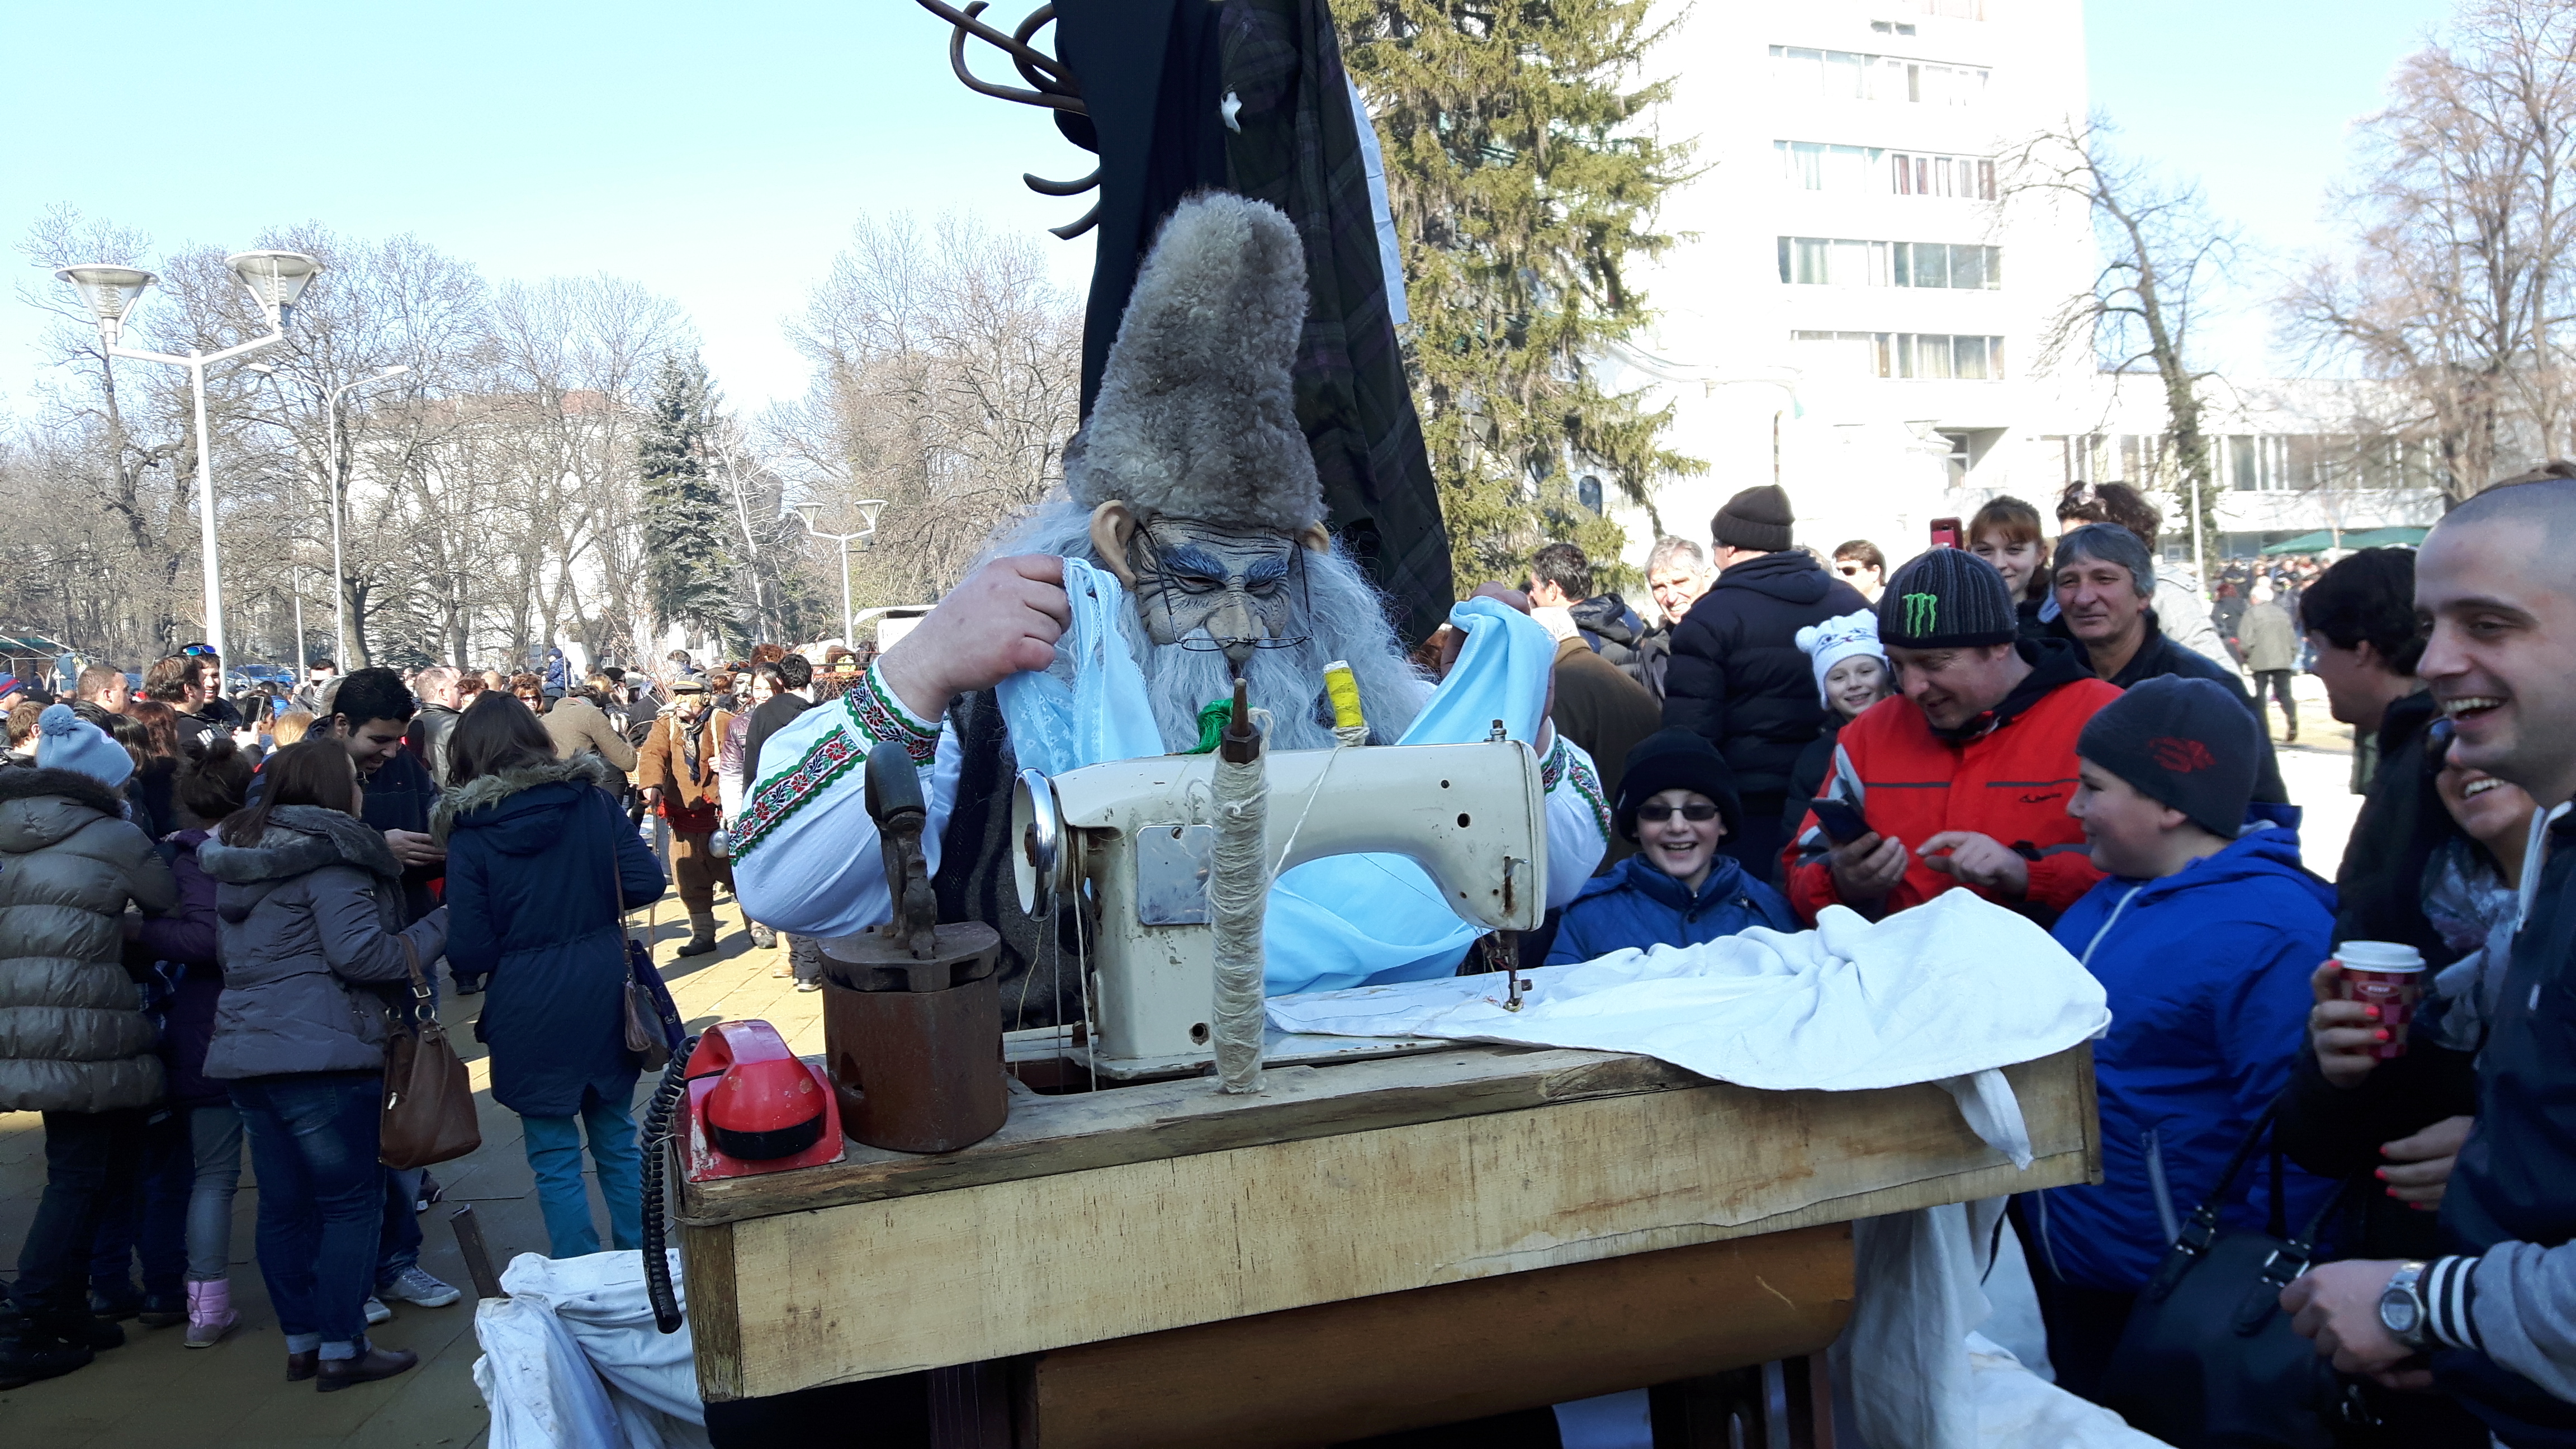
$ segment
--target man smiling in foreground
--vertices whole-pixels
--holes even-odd
[[[2525,915],[2478,1067],[2477,1120],[2459,1153],[2439,1210],[2445,1255],[2426,1264],[2363,1260],[2324,1265],[2284,1290],[2282,1304],[2339,1368],[2408,1388],[2437,1384],[2459,1397],[2513,1449],[2576,1444],[2576,1208],[2576,1004],[2570,962],[2576,943],[2576,816],[2547,829],[2537,891]],[[2430,536],[2416,563],[2416,603],[2430,630],[2418,671],[2456,732],[2451,759],[2521,785],[2547,810],[2576,798],[2576,568],[2562,541],[2576,535],[2576,481],[2554,480],[2496,488],[2456,508]]]

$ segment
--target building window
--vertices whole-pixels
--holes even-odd
[[[2004,377],[2003,338],[1963,335],[1809,331],[1793,332],[1802,367],[1819,375],[1934,380],[1998,381]]]
[[[2000,247],[1932,242],[1890,242],[1823,238],[1779,237],[1778,254],[1781,281],[1796,285],[1880,286],[1979,289],[2001,288]]]
[[[1937,17],[1981,21],[1985,19],[1985,0],[1899,0],[1899,9],[1906,13]]]
[[[1890,152],[1889,189],[1896,194],[1931,197],[1953,197],[1991,201],[1996,199],[1994,165],[1991,159],[1917,153]]]
[[[2345,492],[2433,488],[2441,481],[2437,457],[2429,442],[2374,435],[2283,434],[2217,435],[2210,438],[2210,479],[2215,487],[2244,492],[2307,491]],[[2094,435],[2071,440],[2068,481],[2141,480],[2159,487],[2178,486],[2177,460],[2166,439],[2152,435]]]
[[[1990,71],[1986,67],[1817,48],[1774,46],[1769,47],[1773,82],[1782,98],[1894,102],[1961,107],[1978,105],[1984,98]]]
[[[1873,190],[1873,174],[1884,153],[1875,148],[1780,140],[1774,144],[1781,163],[1783,182],[1792,187],[1809,190],[1859,193]]]

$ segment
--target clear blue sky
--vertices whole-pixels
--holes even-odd
[[[943,28],[908,0],[762,0],[725,6],[640,0],[362,5],[248,0],[232,7],[136,0],[112,10],[0,0],[0,238],[15,242],[42,208],[58,201],[147,230],[157,246],[246,246],[260,226],[314,219],[358,237],[410,232],[502,279],[605,271],[637,279],[689,309],[719,380],[736,403],[754,405],[799,389],[803,370],[777,333],[862,211],[967,212],[1028,233],[1077,215],[1084,202],[1034,197],[1016,179],[1023,169],[1064,178],[1088,168],[1037,111],[969,94],[946,73]],[[2375,106],[2388,70],[2448,8],[2438,0],[2087,0],[2093,101],[2122,125],[2130,151],[2204,180],[2215,210],[2263,247],[2290,253],[2326,240],[2317,215],[2325,186],[2343,169],[2346,124]],[[37,315],[0,291],[0,410],[23,406],[38,374]],[[1086,275],[1089,244],[1039,237],[1069,284]]]

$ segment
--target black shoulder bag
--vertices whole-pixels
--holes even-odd
[[[2281,1291],[2314,1263],[2316,1238],[2350,1189],[2346,1183],[2292,1237],[2286,1232],[2283,1157],[2277,1146],[2270,1153],[2271,1208],[2265,1232],[2221,1231],[2220,1215],[2248,1163],[2270,1134],[2276,1111],[2267,1111],[2244,1139],[2138,1296],[2102,1386],[2102,1401],[2138,1429],[2181,1449],[2333,1449],[2332,1422],[2345,1391],[2343,1382],[2310,1341],[2295,1334],[2277,1302]]]

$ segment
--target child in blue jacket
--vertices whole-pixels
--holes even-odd
[[[2092,1396],[2135,1299],[2190,1212],[2212,1191],[2225,1162],[2288,1081],[2311,1003],[2308,975],[2330,952],[2334,890],[2300,865],[2296,836],[2273,825],[2244,823],[2261,755],[2258,728],[2238,700],[2210,681],[2170,676],[2141,682],[2095,715],[2078,738],[2080,784],[2068,808],[2083,823],[2094,866],[2109,874],[2060,918],[2053,935],[2105,985],[2113,1022],[2095,1052],[2103,1157],[2102,1184],[2044,1191],[2020,1201],[2059,1385]],[[2268,1170],[2241,1175],[2227,1225],[2259,1229],[2268,1213]],[[2333,1184],[2290,1167],[2287,1218],[2294,1231],[2326,1198]]]
[[[1739,828],[1741,806],[1731,771],[1714,747],[1694,730],[1675,726],[1651,735],[1629,752],[1614,813],[1615,827],[1640,850],[1587,884],[1564,912],[1545,964],[1587,961],[1623,949],[1700,944],[1759,925],[1790,932],[1800,929],[1785,899],[1771,886],[1750,876],[1734,858],[1717,853],[1718,843]]]

